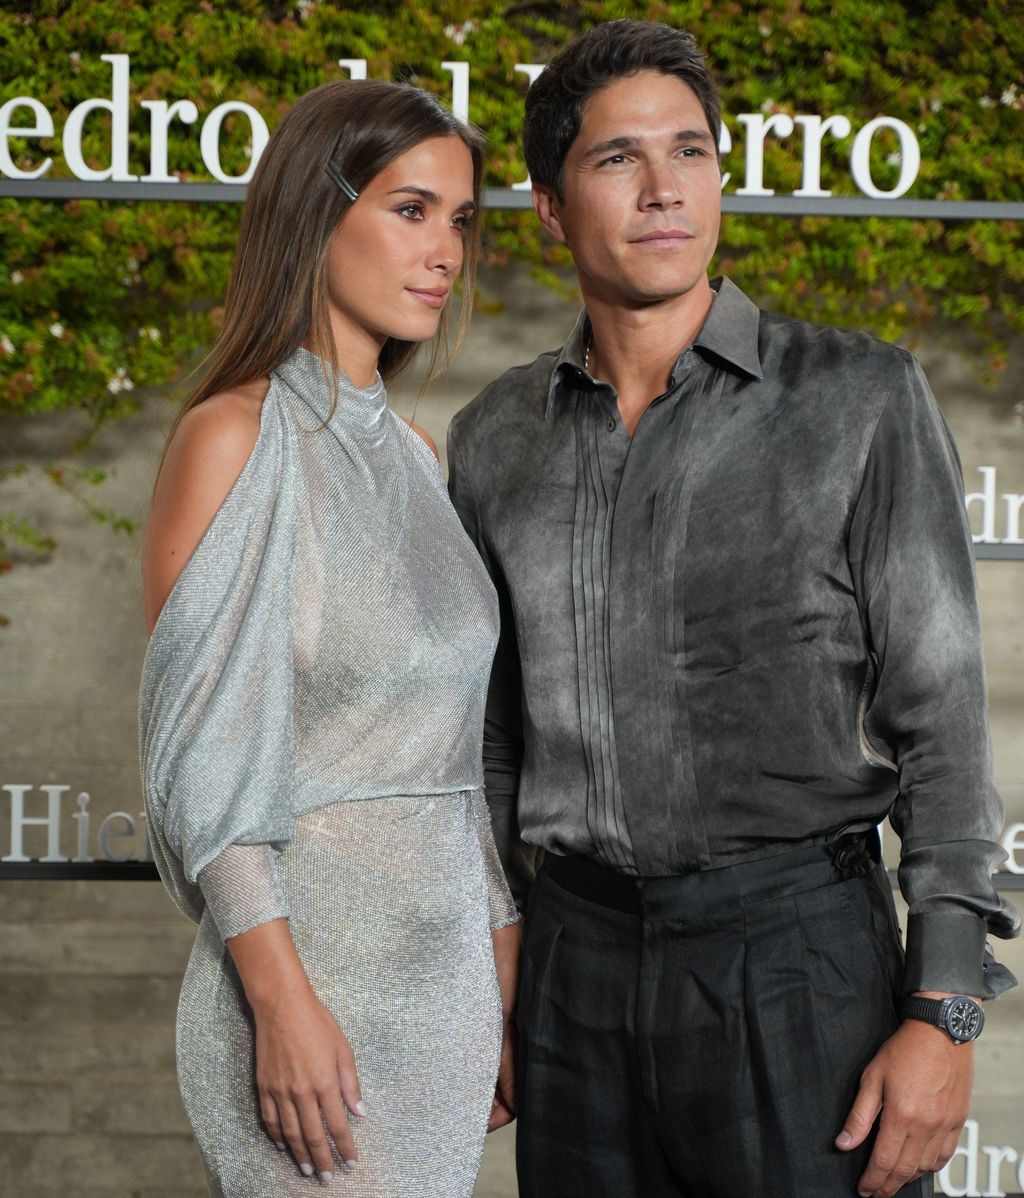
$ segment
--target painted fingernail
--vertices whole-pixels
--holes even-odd
[[[300,1170],[304,1176],[311,1176],[314,1171],[313,1165],[306,1163],[299,1163]]]
[[[328,1183],[332,1181],[334,1176],[333,1172],[329,1171],[322,1171],[319,1175],[322,1182],[324,1183]]]
[[[276,1148],[280,1151],[286,1151],[286,1143],[279,1141],[275,1141]]]
[[[366,1109],[364,1101],[361,1099],[356,1102],[353,1110],[355,1114],[361,1117],[365,1117],[366,1113]]]
[[[347,1159],[345,1162],[346,1167],[349,1169],[354,1169],[358,1162],[354,1159]]]

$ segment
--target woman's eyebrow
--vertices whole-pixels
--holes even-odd
[[[413,185],[393,189],[386,194],[408,193],[417,195],[426,201],[438,205],[442,204],[442,198],[435,192],[429,189]],[[467,199],[457,206],[457,210],[475,209],[477,204],[471,199]]]

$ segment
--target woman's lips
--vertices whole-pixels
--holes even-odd
[[[448,293],[446,289],[424,289],[406,288],[410,293],[428,306],[437,309],[442,308]]]

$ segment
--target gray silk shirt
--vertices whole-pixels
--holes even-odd
[[[901,838],[900,884],[910,908],[905,988],[996,994],[1014,981],[985,949],[986,931],[1012,938],[1021,921],[992,885],[1003,809],[993,785],[971,540],[957,452],[923,374],[910,353],[869,336],[763,313],[726,278],[696,341],[678,356],[667,391],[652,402],[630,440],[617,410],[615,390],[582,369],[590,329],[584,312],[565,346],[502,375],[454,418],[449,437],[450,494],[498,589],[503,622],[485,721],[484,769],[496,840],[520,903],[537,850],[584,855],[628,875],[663,875],[708,870],[871,828],[888,816]]]

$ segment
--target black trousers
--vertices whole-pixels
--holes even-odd
[[[896,1027],[902,951],[891,895],[871,842],[847,840],[707,873],[635,882],[584,860],[548,858],[531,892],[520,984],[517,1163],[522,1198],[853,1198],[873,1143],[846,1154],[832,1146],[857,1092],[861,1071]],[[930,1175],[899,1191],[906,1198],[932,1194]]]

